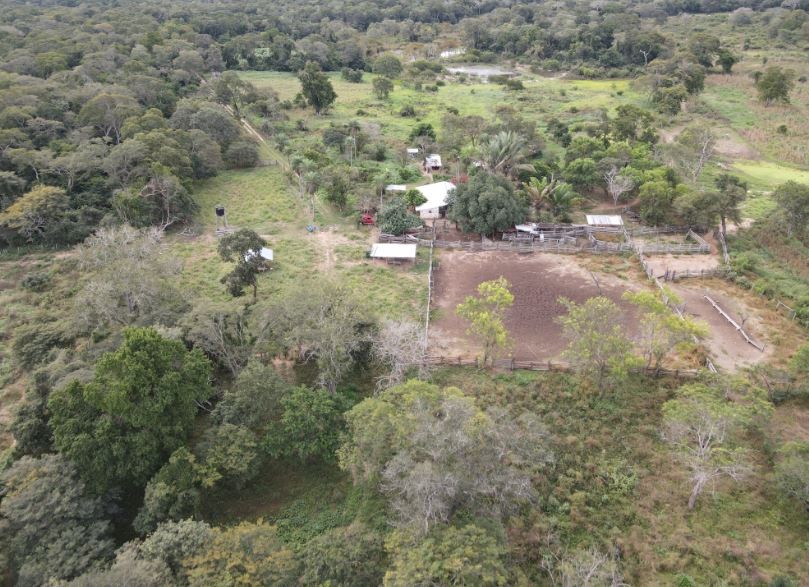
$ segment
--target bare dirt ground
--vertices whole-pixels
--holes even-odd
[[[318,264],[318,270],[325,272],[329,272],[335,267],[336,261],[335,249],[338,245],[357,244],[334,230],[323,229],[314,233],[314,237],[319,249],[320,257]]]
[[[631,335],[635,334],[637,321],[634,309],[620,298],[625,291],[640,289],[640,285],[634,284],[605,273],[594,273],[600,284],[600,291],[589,272],[580,265],[576,257],[550,254],[532,255],[498,252],[471,252],[441,251],[439,265],[434,274],[435,287],[432,307],[439,310],[430,327],[431,354],[450,356],[470,356],[480,352],[480,347],[473,338],[466,334],[468,323],[455,315],[455,308],[466,296],[474,294],[478,283],[504,276],[511,284],[515,300],[505,317],[505,323],[514,341],[514,357],[521,360],[548,360],[558,357],[568,342],[561,337],[561,328],[553,319],[565,313],[564,307],[557,301],[560,296],[566,297],[579,304],[594,296],[603,295],[611,299],[627,312],[622,322]]]
[[[657,277],[662,277],[667,270],[679,272],[691,271],[710,270],[718,268],[721,264],[721,260],[719,256],[715,254],[669,255],[648,255],[645,259]]]
[[[711,281],[688,280],[668,285],[675,294],[680,297],[685,304],[685,313],[706,323],[709,329],[706,345],[711,351],[712,357],[718,366],[726,370],[731,371],[763,361],[771,354],[772,347],[766,339],[767,331],[757,311],[748,305],[738,297],[730,295],[711,284]],[[753,340],[766,348],[763,353],[745,341],[744,337],[704,298],[705,294],[710,297],[739,324],[743,325],[744,329]]]

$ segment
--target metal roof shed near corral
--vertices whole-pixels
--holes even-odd
[[[586,215],[587,223],[590,226],[623,226],[623,221],[621,215]]]
[[[370,254],[370,258],[392,260],[413,260],[416,258],[417,244],[380,243],[372,244],[372,249]]]

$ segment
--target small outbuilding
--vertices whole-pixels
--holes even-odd
[[[377,243],[372,245],[370,257],[374,259],[382,259],[389,263],[397,264],[406,261],[415,261],[417,249],[417,244]]]
[[[450,194],[456,187],[453,183],[445,181],[415,187],[426,199],[427,201],[416,207],[416,211],[422,219],[445,218],[448,198]]]
[[[385,193],[403,193],[407,191],[406,185],[402,184],[390,184],[385,187]]]
[[[586,215],[587,224],[590,226],[603,227],[619,227],[624,225],[621,215]]]
[[[430,154],[425,157],[424,162],[424,167],[430,170],[437,171],[443,168],[441,157],[439,154]]]
[[[419,148],[407,148],[407,154],[411,157],[415,157],[419,154],[420,150]]]

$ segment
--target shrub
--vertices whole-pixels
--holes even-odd
[[[24,277],[21,284],[24,289],[35,292],[40,292],[46,289],[50,283],[51,279],[50,273],[42,272],[28,274]]]
[[[46,360],[50,352],[54,348],[70,342],[71,338],[67,336],[62,328],[56,322],[47,322],[43,323],[33,322],[17,328],[12,347],[15,355],[21,366],[27,369],[31,369]]]
[[[224,159],[230,168],[247,168],[255,166],[259,159],[258,149],[255,143],[246,141],[236,141],[228,147],[224,154]]]
[[[416,113],[415,108],[411,105],[406,105],[401,109],[399,113],[401,117],[415,117]]]

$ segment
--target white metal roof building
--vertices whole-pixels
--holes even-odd
[[[591,226],[623,226],[623,221],[621,215],[586,215],[587,224]]]
[[[416,189],[425,197],[427,201],[416,207],[416,210],[422,218],[435,218],[440,216],[440,208],[447,206],[447,200],[449,195],[456,187],[452,182],[443,181],[416,187]]]
[[[370,256],[377,259],[410,260],[416,259],[417,244],[411,244],[383,243],[377,243],[372,245]]]
[[[406,185],[402,184],[390,184],[385,187],[385,191],[388,192],[403,192],[407,191],[407,189]]]

